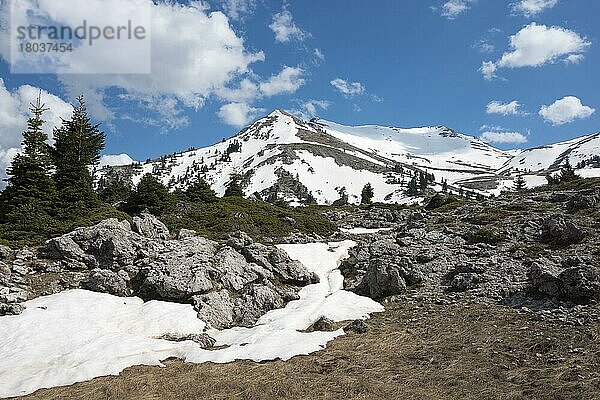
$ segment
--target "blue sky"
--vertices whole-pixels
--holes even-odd
[[[202,3],[163,4],[163,11],[181,31],[166,32],[176,52],[180,45],[182,58],[165,56],[153,47],[153,65],[168,69],[184,68],[193,56],[204,57],[203,48],[220,51],[213,43],[224,38],[213,30],[193,30],[200,19],[236,37],[237,54],[228,56],[223,68],[228,70],[227,78],[178,73],[170,77],[155,76],[130,85],[131,76],[99,78],[88,76],[27,75],[11,74],[6,54],[1,54],[0,75],[5,84],[0,90],[16,102],[25,84],[58,96],[49,103],[61,108],[60,101],[70,102],[80,91],[88,95],[91,111],[107,132],[107,153],[126,153],[139,160],[189,148],[207,145],[238,132],[240,126],[277,108],[298,112],[307,118],[314,114],[346,125],[375,124],[408,127],[441,124],[474,136],[481,135],[503,149],[538,146],[598,131],[600,96],[599,74],[600,4],[597,0],[402,0],[381,0],[374,2],[351,0],[308,1],[212,0]],[[0,154],[10,146],[9,140],[0,141]],[[196,19],[184,18],[183,13],[192,9]],[[185,44],[181,32],[192,32]],[[480,68],[488,61],[487,77]],[[190,45],[195,51],[183,55]],[[224,12],[219,18],[211,12]]]

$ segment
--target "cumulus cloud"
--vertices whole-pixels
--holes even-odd
[[[527,137],[519,132],[497,131],[486,131],[481,134],[481,139],[487,143],[504,144],[522,144],[527,142]]]
[[[84,17],[104,21],[126,21],[132,17],[123,5],[135,2],[144,4],[152,10],[151,43],[151,74],[77,74],[57,75],[71,97],[84,93],[91,111],[96,118],[109,119],[114,117],[113,112],[106,105],[105,99],[107,92],[116,90],[128,94],[131,101],[136,98],[146,102],[147,98],[158,99],[168,98],[176,100],[178,106],[196,109],[203,106],[206,99],[225,87],[251,73],[250,67],[254,62],[264,61],[264,53],[260,51],[247,51],[243,38],[230,27],[228,17],[220,11],[209,13],[202,2],[195,1],[185,4],[171,1],[133,0],[115,0],[118,4],[109,8],[104,0],[88,0],[84,3],[67,0],[58,0],[39,2],[31,0],[22,0],[29,3],[35,12],[31,15],[45,15],[58,23],[69,24],[80,24]],[[135,61],[131,55],[124,56],[93,51],[73,61],[83,70],[107,59],[117,64],[125,64]],[[4,51],[1,56],[8,60],[8,54]]]
[[[472,4],[475,0],[450,0],[446,2],[441,6],[441,15],[449,19],[454,19],[461,14],[462,14],[470,9]]]
[[[514,115],[522,115],[527,114],[521,110],[521,104],[516,100],[508,103],[504,103],[497,101],[491,101],[486,107],[486,113],[489,114]]]
[[[30,104],[34,102],[40,93],[40,89],[29,85],[24,85],[12,91],[8,90],[5,85],[4,80],[0,77],[0,188],[4,187],[5,172],[12,159],[21,150],[22,133],[26,128]],[[43,130],[51,139],[54,128],[60,126],[63,118],[68,119],[71,115],[73,110],[72,106],[58,97],[42,90],[41,95],[42,101],[49,110],[44,113],[43,117],[46,122],[43,126]]]
[[[280,12],[273,15],[272,23],[268,26],[275,34],[275,41],[282,43],[286,43],[294,40],[301,41],[310,36],[310,34],[300,29],[293,20],[293,17],[290,11],[285,9]]]
[[[261,83],[259,87],[262,94],[266,96],[272,96],[285,93],[292,93],[298,90],[305,83],[305,79],[302,78],[304,71],[299,67],[292,67],[284,66],[281,72],[272,76],[266,81]]]
[[[558,0],[521,0],[514,3],[511,6],[513,12],[525,15],[526,17],[531,18],[536,16],[544,11],[553,7],[557,5]]]
[[[336,78],[330,82],[331,85],[344,95],[350,97],[363,94],[366,92],[365,87],[359,82],[350,82],[346,80],[340,78]]]
[[[556,101],[552,104],[548,106],[544,105],[540,108],[539,114],[544,120],[553,124],[554,125],[561,125],[572,122],[578,119],[584,119],[590,117],[595,111],[595,109],[588,106],[584,106],[579,98],[572,96],[567,96]]]
[[[266,110],[252,107],[245,103],[228,103],[230,104],[223,105],[218,112],[218,115],[224,123],[237,127],[242,127],[255,119]]]
[[[591,44],[586,38],[573,31],[560,27],[549,27],[531,23],[509,38],[511,51],[505,52],[501,58],[495,62],[489,61],[484,62],[480,70],[484,77],[489,80],[496,77],[497,68],[539,67],[548,63],[553,63],[561,60],[569,63],[581,61],[582,54]]]
[[[231,88],[221,88],[217,91],[217,95],[222,99],[230,102],[219,109],[217,114],[224,123],[235,126],[241,126],[253,120],[258,114],[264,110],[260,108],[253,108],[250,104],[258,99],[284,94],[294,93],[305,84],[304,71],[301,67],[294,67],[284,66],[280,72],[261,82],[255,82],[246,78],[241,81],[237,87]]]

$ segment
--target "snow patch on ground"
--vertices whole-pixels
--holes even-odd
[[[167,333],[183,335],[203,333],[206,324],[197,318],[191,305],[154,301],[144,303],[140,298],[124,298],[81,290],[73,290],[28,301],[23,315],[0,317],[0,398],[29,394],[41,388],[68,385],[101,376],[120,374],[123,369],[135,365],[161,365],[161,360],[176,357],[192,363],[212,362],[223,363],[241,359],[259,361],[279,359],[285,360],[320,350],[330,341],[344,333],[342,329],[334,332],[302,332],[323,315],[336,321],[368,318],[370,313],[383,311],[383,307],[372,300],[343,290],[343,277],[337,268],[341,260],[348,256],[348,250],[356,244],[352,240],[331,244],[318,243],[280,246],[294,259],[301,261],[308,269],[317,273],[321,279],[320,283],[305,287],[300,292],[300,299],[289,303],[284,309],[274,310],[264,315],[253,328],[236,328],[220,331],[208,329],[207,333],[217,340],[217,346],[228,346],[218,350],[204,350],[192,341],[174,342],[156,339]]]

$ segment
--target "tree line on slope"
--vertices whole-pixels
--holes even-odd
[[[7,186],[0,194],[0,241],[15,246],[36,245],[51,237],[65,233],[81,226],[88,226],[110,217],[130,220],[130,216],[146,211],[162,217],[171,228],[192,228],[212,237],[222,237],[230,232],[243,227],[258,236],[272,232],[284,235],[295,229],[323,234],[332,233],[335,228],[325,217],[303,210],[292,210],[258,200],[251,201],[244,198],[240,176],[233,176],[224,197],[220,199],[200,175],[184,190],[170,191],[151,174],[145,175],[135,187],[127,180],[115,177],[95,191],[90,167],[97,164],[105,144],[105,134],[100,129],[100,125],[91,122],[83,97],[78,98],[71,117],[53,132],[54,144],[48,144],[49,137],[43,130],[43,115],[47,110],[39,97],[30,107],[31,115],[23,133],[22,152],[16,155],[7,171]]]

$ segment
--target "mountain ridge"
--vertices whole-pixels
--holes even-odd
[[[556,172],[568,157],[573,165],[580,165],[584,176],[600,176],[600,164],[592,159],[600,152],[600,132],[567,141],[525,150],[500,150],[478,138],[455,131],[445,126],[410,128],[387,127],[375,125],[347,126],[321,119],[303,120],[285,111],[276,110],[219,143],[125,166],[106,166],[94,172],[100,186],[116,175],[128,179],[135,185],[145,173],[151,173],[171,189],[184,189],[200,175],[222,196],[232,174],[240,174],[245,195],[257,194],[262,197],[279,198],[296,205],[315,201],[320,204],[330,204],[347,194],[349,202],[358,203],[363,185],[370,183],[375,191],[374,201],[393,203],[412,203],[420,201],[423,197],[446,188],[450,191],[478,195],[496,195],[512,187],[516,176],[523,175],[529,188],[546,183],[545,176]],[[421,174],[432,175],[427,189],[418,195],[407,193],[410,181]]]

